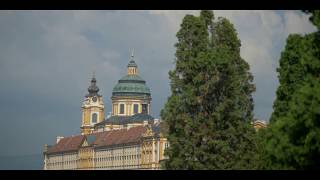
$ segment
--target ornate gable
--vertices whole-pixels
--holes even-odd
[[[89,146],[88,142],[85,138],[81,145],[81,147],[84,147]]]
[[[154,131],[153,133],[152,129],[150,125],[148,125],[145,133],[142,134],[143,137],[150,137],[154,136]]]

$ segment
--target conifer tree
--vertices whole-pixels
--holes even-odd
[[[256,148],[254,130],[250,123],[253,117],[252,113],[253,109],[252,93],[255,89],[252,83],[253,78],[249,70],[249,66],[240,56],[240,41],[237,37],[236,31],[231,23],[226,18],[219,18],[217,22],[214,22],[214,16],[212,11],[201,11],[199,18],[191,15],[186,15],[177,34],[178,42],[176,45],[176,65],[175,69],[169,72],[171,83],[171,95],[161,112],[161,116],[168,126],[168,138],[170,145],[165,153],[169,157],[165,163],[165,169],[251,169],[255,168],[254,155]]]
[[[320,100],[319,96],[320,92],[320,78],[319,74],[320,70],[320,36],[319,31],[302,36],[297,34],[289,35],[285,49],[281,54],[280,65],[278,69],[280,85],[277,90],[277,97],[274,103],[274,111],[271,118],[269,127],[263,132],[264,150],[264,163],[262,168],[269,169],[320,169]],[[311,11],[312,15],[310,19],[316,26],[319,26],[319,11]]]

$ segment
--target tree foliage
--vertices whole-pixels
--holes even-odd
[[[274,111],[270,120],[270,127],[266,129],[263,133],[264,164],[260,167],[267,169],[319,169],[320,167],[320,93],[320,50],[319,31],[304,36],[295,34],[288,37],[285,49],[281,54],[280,65],[278,69],[280,85],[277,90],[277,97],[274,103]],[[319,24],[319,11],[311,11],[312,15],[310,19],[317,27]]]
[[[213,11],[201,11],[200,16],[186,15],[177,34],[178,42],[176,45],[176,67],[169,74],[171,82],[171,95],[161,112],[161,116],[168,126],[168,140],[171,146],[164,152],[168,157],[165,163],[165,169],[251,169],[255,168],[254,158],[257,145],[255,141],[255,132],[251,124],[253,117],[253,107],[252,92],[256,89],[252,83],[253,77],[249,71],[249,65],[240,56],[240,48],[241,44],[234,27],[226,18],[219,18],[215,23]]]
[[[309,19],[319,30],[320,26],[320,10],[307,10],[303,12],[306,12],[307,14],[311,14],[311,15]]]

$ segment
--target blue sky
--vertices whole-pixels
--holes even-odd
[[[106,115],[111,110],[110,99],[112,89],[119,79],[126,74],[126,68],[130,54],[129,49],[135,48],[135,60],[139,67],[140,74],[146,81],[152,92],[152,113],[154,117],[159,118],[159,113],[169,95],[169,86],[168,71],[174,67],[175,37],[184,14],[198,14],[200,11],[0,11],[0,103],[0,117],[2,125],[0,127],[0,142],[3,146],[0,150],[0,154],[7,156],[33,154],[41,153],[43,145],[47,143],[52,144],[58,135],[66,136],[80,133],[81,111],[81,103],[86,93],[93,70],[96,71],[97,83],[104,98]],[[250,64],[257,90],[254,96],[256,118],[268,120],[272,111],[272,107],[278,82],[276,70],[280,54],[284,47],[287,36],[291,33],[307,33],[312,32],[316,29],[309,23],[307,16],[297,11],[214,11],[216,17],[221,16],[226,17],[234,24],[242,43],[241,56]]]

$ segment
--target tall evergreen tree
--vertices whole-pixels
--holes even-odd
[[[281,117],[287,114],[289,107],[288,103],[291,99],[294,92],[300,87],[307,77],[305,76],[308,72],[308,70],[304,68],[302,61],[308,62],[313,56],[313,50],[315,49],[310,49],[312,45],[312,39],[313,35],[304,37],[297,34],[288,36],[286,47],[284,51],[282,52],[280,60],[280,66],[277,70],[280,76],[278,76],[280,84],[276,92],[277,98],[274,103],[274,110],[270,120],[272,122]]]
[[[169,158],[165,163],[165,168],[170,169],[249,169],[255,168],[253,160],[256,145],[254,139],[254,128],[250,125],[253,116],[252,113],[253,108],[252,93],[255,89],[252,83],[253,78],[249,70],[249,66],[240,56],[240,41],[237,37],[236,31],[231,23],[226,18],[221,18],[215,23],[212,11],[201,11],[199,18],[191,15],[186,15],[177,34],[178,42],[176,45],[176,65],[175,69],[169,72],[171,83],[171,95],[161,113],[161,116],[168,126],[168,138],[170,145],[166,152]]]
[[[320,40],[319,31],[304,36],[295,34],[288,37],[285,49],[281,54],[280,65],[278,69],[280,85],[277,90],[277,97],[274,103],[274,111],[270,120],[270,126],[263,132],[264,150],[264,164],[262,168],[271,169],[310,169],[308,168],[320,169],[320,100],[319,95],[320,85]],[[312,15],[310,19],[317,27],[319,24],[319,11],[311,11]]]

